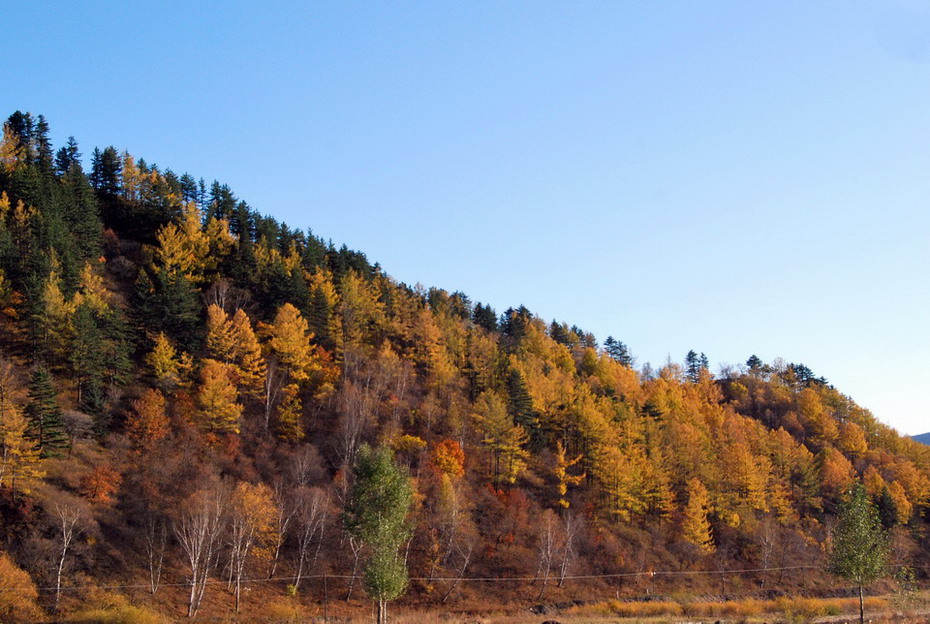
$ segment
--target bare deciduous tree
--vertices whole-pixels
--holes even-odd
[[[188,617],[194,617],[201,603],[209,576],[218,555],[219,538],[225,526],[229,496],[228,489],[218,484],[212,488],[199,490],[186,500],[174,527],[174,531],[187,559],[187,565],[190,572],[190,584],[191,588],[188,607]]]
[[[159,587],[162,573],[164,556],[167,540],[167,526],[163,519],[151,515],[146,521],[144,539],[145,537],[145,549],[148,562],[151,594],[155,595]]]
[[[60,540],[60,548],[56,576],[56,585],[54,609],[58,610],[61,594],[61,583],[66,557],[69,549],[78,530],[77,524],[83,514],[81,509],[75,505],[69,504],[56,504],[53,509]]]
[[[316,541],[316,548],[310,566],[314,565],[322,543],[326,519],[329,511],[330,501],[329,495],[320,488],[300,488],[295,495],[295,520],[298,551],[297,555],[298,559],[295,583],[295,587],[299,588],[307,562]]]
[[[264,406],[264,427],[266,431],[269,429],[271,415],[275,404],[287,379],[286,372],[283,370],[277,357],[273,356],[266,359],[266,374],[264,380],[263,400]]]

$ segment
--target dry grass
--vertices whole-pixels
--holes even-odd
[[[67,616],[64,621],[73,624],[167,624],[173,620],[144,607],[132,605],[125,596],[116,593],[92,590],[83,607]]]
[[[663,617],[716,617],[742,619],[757,617],[767,614],[778,615],[792,622],[807,621],[819,617],[858,612],[858,598],[830,599],[802,598],[780,598],[775,600],[748,599],[735,601],[676,601],[626,602],[616,600],[570,608],[565,615],[579,616],[638,618]],[[879,598],[866,598],[865,608],[870,611],[885,611],[888,607],[887,601]]]

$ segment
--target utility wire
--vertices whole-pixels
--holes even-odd
[[[821,569],[823,566],[807,565],[779,567],[731,569],[723,570],[706,570],[682,571],[670,570],[578,575],[567,575],[561,578],[565,580],[586,580],[616,578],[697,575],[713,575],[754,573],[809,569]],[[512,577],[410,577],[409,581],[440,581],[466,583],[471,582],[532,582],[540,580],[540,576],[514,576]],[[79,585],[61,586],[60,591],[88,589],[114,590],[119,589],[150,589],[152,584],[125,584],[123,585]],[[318,574],[314,575],[302,575],[300,580],[321,579],[333,579],[356,580],[364,578],[360,575]],[[277,576],[269,578],[256,578],[242,579],[241,583],[265,583],[297,580],[297,576]],[[0,592],[25,591],[31,589],[26,586],[0,587]],[[191,582],[179,582],[177,583],[159,583],[157,587],[189,587]],[[212,579],[205,581],[206,585],[228,584],[227,580]],[[42,592],[59,590],[55,587],[37,587],[36,591]]]

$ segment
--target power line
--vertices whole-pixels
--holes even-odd
[[[567,575],[561,578],[565,580],[587,580],[617,578],[696,575],[710,575],[739,574],[811,569],[821,569],[823,566],[807,565],[794,566],[716,570],[668,570],[579,575]],[[484,577],[437,577],[410,577],[409,581],[430,582],[440,581],[465,583],[472,582],[534,582],[540,580],[540,576]],[[73,585],[60,587],[61,591],[88,589],[114,590],[119,589],[150,589],[152,584],[124,584],[122,585]],[[361,575],[318,574],[314,575],[302,575],[300,580],[323,579],[333,579],[354,580],[363,579]],[[296,581],[298,576],[278,576],[269,578],[256,578],[242,579],[241,583],[261,583],[291,581]],[[191,582],[179,582],[177,583],[159,583],[158,587],[189,587]],[[25,591],[31,589],[25,585],[17,587],[0,587],[0,591]],[[227,584],[228,580],[213,579],[205,581],[206,585]],[[37,587],[35,591],[58,591],[57,587]]]

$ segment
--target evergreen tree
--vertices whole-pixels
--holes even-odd
[[[62,414],[57,402],[57,394],[53,386],[51,376],[45,367],[40,366],[34,370],[29,387],[28,395],[29,399],[26,408],[26,413],[29,423],[29,432],[27,437],[35,442],[35,447],[43,458],[57,455],[60,450],[68,447],[68,441],[65,432]]]
[[[515,423],[522,426],[532,435],[537,431],[537,415],[533,407],[533,402],[521,373],[516,369],[512,367],[506,380],[506,387],[508,402],[508,412]]]
[[[549,327],[549,336],[556,342],[560,344],[570,346],[571,342],[568,329],[564,323],[560,324],[553,320]]]
[[[33,134],[33,140],[35,147],[35,152],[36,164],[42,174],[50,174],[53,170],[53,153],[50,139],[49,138],[49,126],[44,116],[40,114],[37,118]]]
[[[71,341],[68,356],[70,367],[76,381],[78,396],[78,402],[82,404],[86,391],[91,387],[100,387],[103,382],[104,372],[107,363],[105,359],[106,354],[103,348],[104,335],[92,309],[89,305],[81,304],[75,311],[73,317],[73,337]]]
[[[899,512],[897,504],[888,486],[884,485],[877,501],[877,508],[880,521],[882,528],[887,531],[894,527],[898,520]]]
[[[472,319],[475,324],[491,332],[496,332],[498,328],[497,314],[490,305],[484,305],[479,303],[475,305],[472,315]]]
[[[90,180],[92,185],[97,192],[105,196],[115,197],[119,193],[121,188],[122,160],[114,147],[110,146],[101,151],[95,148],[92,158],[92,170]]]
[[[694,350],[690,350],[686,356],[685,365],[685,373],[688,381],[695,383],[700,380],[701,372],[709,369],[709,362],[707,356],[702,352],[699,356]]]
[[[613,338],[612,336],[608,336],[604,343],[605,350],[607,355],[625,367],[632,368],[633,364],[633,359],[626,345],[622,342]]]
[[[57,151],[55,159],[55,168],[58,175],[63,176],[72,171],[73,167],[77,171],[81,170],[80,156],[82,156],[78,148],[78,144],[73,136],[69,136],[66,145],[62,147]]]
[[[169,273],[163,269],[159,269],[151,277],[146,270],[141,271],[136,282],[135,291],[134,311],[140,328],[154,334],[163,333],[179,344],[189,347],[195,346],[199,341],[200,314],[202,303],[197,291],[189,279],[179,272]]]

